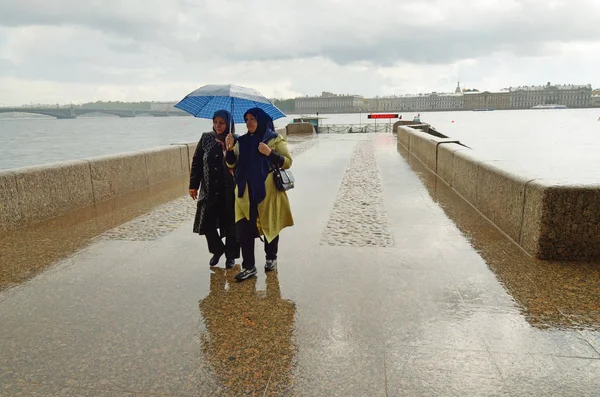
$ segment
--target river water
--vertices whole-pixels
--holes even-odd
[[[487,159],[496,160],[502,168],[528,177],[555,178],[584,183],[600,183],[600,109],[566,109],[562,110],[524,110],[477,112],[421,112],[421,120],[432,125],[436,130],[471,147]],[[0,169],[6,169],[131,151],[181,142],[197,141],[202,133],[211,129],[211,121],[189,117],[156,118],[152,117],[120,118],[114,117],[83,117],[71,120],[58,120],[51,118],[5,118],[0,118]],[[369,121],[365,114],[323,115],[325,124],[363,124]],[[275,121],[277,127],[284,126],[292,119],[289,117]],[[402,113],[403,119],[412,119],[417,113]],[[245,131],[244,124],[236,126],[239,131]]]

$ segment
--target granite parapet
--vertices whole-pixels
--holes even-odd
[[[527,184],[522,233],[520,237],[520,244],[529,252],[541,259],[547,259],[554,260],[558,259],[579,260],[600,259],[600,183],[592,184],[572,184],[567,181],[547,180],[535,180]]]
[[[90,164],[84,160],[74,160],[44,165],[21,168],[15,171],[16,180],[23,223],[28,224],[51,218],[76,208],[80,208],[92,205],[94,201]]]
[[[502,161],[488,158],[456,141],[446,140],[426,134],[411,127],[398,126],[398,141],[414,156],[437,175],[527,252],[538,259],[551,260],[571,260],[580,261],[600,259],[600,182],[583,183],[563,180],[558,181],[540,177],[530,179],[518,173],[506,171]]]
[[[0,233],[16,229],[55,217],[74,210],[91,206],[157,183],[189,174],[191,162],[197,143],[184,143],[132,152],[14,169],[0,172]]]
[[[16,227],[22,223],[22,217],[16,179],[16,174],[11,171],[0,171],[0,232],[6,231]]]
[[[291,123],[293,124],[288,124],[286,127],[286,136],[293,135],[309,135],[316,134],[314,127],[311,123]]]
[[[104,201],[140,188],[140,187],[148,185],[148,176],[145,156],[143,152],[131,152],[114,155],[92,158],[88,159],[90,167],[94,200],[95,203]]]

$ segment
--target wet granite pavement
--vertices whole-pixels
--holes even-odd
[[[53,396],[547,396],[598,396],[600,388],[600,264],[543,262],[531,258],[403,149],[391,134],[321,136],[318,140],[294,143],[297,187],[289,193],[296,224],[281,234],[279,270],[242,283],[233,282],[235,270],[209,269],[205,240],[191,232],[194,203],[184,197],[186,181],[174,181],[92,211],[82,211],[0,238],[0,395]]]

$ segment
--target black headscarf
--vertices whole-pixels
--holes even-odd
[[[244,119],[249,113],[256,118],[258,126],[254,133],[248,133],[239,137],[238,141],[239,147],[239,156],[237,160],[236,173],[235,173],[238,190],[238,197],[242,197],[247,183],[249,189],[250,207],[250,211],[251,221],[255,221],[257,214],[257,206],[266,196],[266,192],[265,181],[270,169],[270,162],[267,156],[263,155],[257,150],[260,142],[266,143],[278,135],[275,131],[272,118],[259,108],[251,108],[244,115]]]
[[[225,138],[230,132],[235,133],[235,125],[231,121],[231,115],[229,111],[221,109],[223,110],[218,110],[214,113],[213,118],[213,123],[216,117],[222,118],[226,124],[226,128],[224,134],[218,134],[214,128],[212,129],[218,140],[224,142]],[[231,127],[231,131],[230,130]]]

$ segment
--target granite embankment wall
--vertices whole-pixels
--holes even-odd
[[[197,142],[172,145],[113,155],[0,171],[0,233],[12,230],[55,217],[73,210],[93,205],[153,184],[188,174]],[[292,133],[304,133],[315,130],[310,125],[296,127]],[[287,137],[287,127],[276,129],[279,133]]]
[[[90,206],[162,181],[177,177],[189,172],[192,157],[197,143],[180,144],[106,156],[0,171],[0,232],[4,232],[45,220],[79,208]]]
[[[502,170],[502,161],[486,159],[475,151],[453,140],[430,135],[411,127],[398,125],[396,129],[399,141],[411,154],[417,158],[533,257],[548,260],[600,260],[600,184],[577,185],[564,181],[545,179],[530,179]]]

